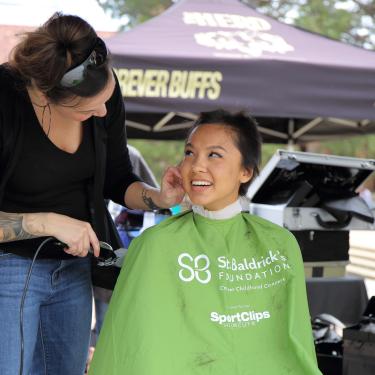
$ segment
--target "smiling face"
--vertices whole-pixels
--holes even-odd
[[[253,172],[243,167],[242,162],[242,156],[234,141],[235,133],[226,126],[218,124],[204,124],[197,127],[192,133],[187,141],[185,148],[185,156],[180,166],[183,182],[183,186],[193,204],[200,205],[209,210],[214,211],[219,210],[234,202],[238,199],[240,185],[250,180]]]

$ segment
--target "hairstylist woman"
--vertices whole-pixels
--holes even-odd
[[[91,314],[91,288],[89,248],[93,248],[95,256],[99,254],[99,240],[110,241],[110,227],[104,201],[107,198],[131,208],[147,209],[158,207],[169,207],[179,202],[183,195],[179,173],[175,168],[168,169],[163,178],[161,192],[143,183],[133,174],[126,146],[125,117],[122,96],[116,79],[109,65],[106,47],[90,25],[78,17],[55,14],[42,26],[26,35],[13,51],[9,62],[0,66],[0,330],[0,375],[14,375],[20,372],[20,303],[32,257],[45,238],[51,236],[68,245],[64,252],[47,248],[40,251],[33,268],[23,311],[23,374],[83,375],[89,342]]]

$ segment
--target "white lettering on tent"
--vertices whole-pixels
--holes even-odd
[[[283,54],[294,51],[294,47],[288,43],[282,36],[271,33],[272,25],[266,20],[260,17],[249,17],[234,14],[220,13],[192,12],[183,12],[183,22],[189,25],[193,25],[223,29],[206,32],[199,32],[194,34],[196,43],[203,46],[213,48],[220,52],[214,55],[225,57],[261,57],[265,52],[275,54]],[[232,31],[226,29],[238,29]]]
[[[190,25],[195,25],[207,27],[211,27],[232,28],[249,30],[254,31],[265,31],[271,29],[271,24],[267,20],[257,17],[243,16],[235,14],[219,13],[197,12],[183,12],[183,23]]]
[[[214,31],[216,32],[196,33],[194,36],[197,44],[207,47],[213,48],[221,52],[224,57],[226,53],[231,52],[231,57],[235,57],[236,52],[241,57],[261,57],[264,53],[283,54],[293,51],[294,47],[289,44],[280,36],[268,33],[261,32],[241,31]]]
[[[195,279],[199,282],[203,284],[207,284],[211,279],[211,272],[209,271],[210,261],[207,255],[201,254],[195,257],[192,256],[188,253],[181,253],[178,258],[178,263],[181,267],[179,273],[179,277],[182,281],[186,282],[190,282]]]

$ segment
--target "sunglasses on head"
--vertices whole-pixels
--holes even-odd
[[[73,87],[78,85],[84,81],[86,73],[87,68],[92,67],[100,67],[106,60],[108,52],[105,44],[103,40],[98,37],[93,49],[89,56],[82,63],[67,71],[62,78],[59,84],[64,87]]]

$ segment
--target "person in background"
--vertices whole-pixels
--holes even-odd
[[[135,147],[129,144],[127,144],[128,151],[130,160],[134,173],[142,179],[142,181],[155,188],[159,188],[159,185],[151,169],[143,157],[139,150]],[[110,213],[114,221],[116,219],[123,209],[123,205],[119,205],[112,201],[109,201],[107,206]]]
[[[105,205],[106,198],[131,208],[145,210],[173,206],[181,200],[184,193],[177,168],[169,168],[164,175],[160,189],[149,186],[133,173],[126,145],[125,116],[123,100],[117,79],[112,71],[106,45],[87,22],[78,17],[56,13],[44,24],[34,31],[28,32],[14,49],[8,62],[0,66],[0,330],[1,334],[0,357],[0,375],[28,374],[83,375],[89,345],[92,298],[91,269],[92,257],[87,256],[90,248],[96,257],[100,251],[99,240],[109,242],[114,249],[120,246],[116,241],[115,230]]]
[[[140,151],[135,147],[129,144],[128,145],[129,155],[132,166],[137,175],[141,177],[143,181],[150,185],[156,188],[160,186],[159,185],[151,169],[143,157]]]
[[[113,294],[99,338],[89,374],[181,375],[238,375],[242,374],[263,375],[321,375],[317,365],[307,301],[302,256],[296,240],[289,231],[266,220],[242,211],[240,197],[245,195],[252,178],[258,174],[261,146],[260,138],[255,122],[247,115],[219,110],[201,114],[193,126],[186,140],[184,157],[179,167],[182,176],[183,186],[193,205],[192,210],[170,218],[146,230],[132,242]]]

